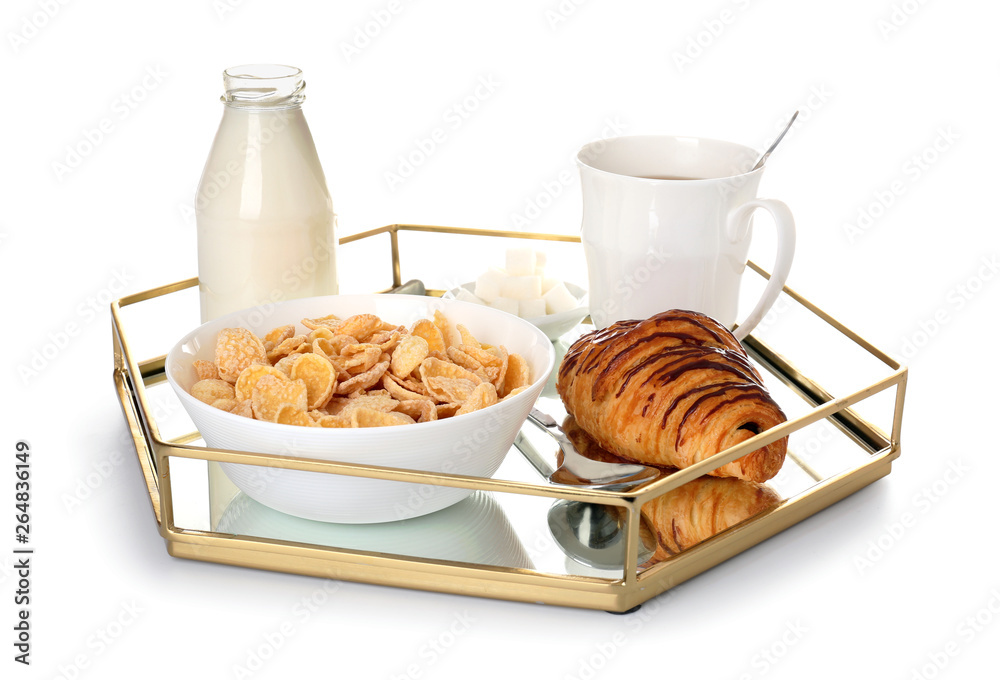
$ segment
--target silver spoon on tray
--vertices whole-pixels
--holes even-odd
[[[546,463],[540,468],[536,460],[529,459],[543,477],[549,481],[558,484],[617,490],[631,487],[656,478],[660,472],[651,467],[639,464],[611,463],[592,460],[580,454],[559,427],[553,418],[533,407],[527,419],[550,436],[557,443],[562,454],[562,461],[558,468],[553,470]]]
[[[622,569],[625,551],[625,525],[623,516],[612,506],[563,499],[555,502],[547,513],[547,522],[554,539],[567,556],[587,566],[602,569]],[[515,438],[515,446],[544,479],[557,484],[614,490],[624,490],[655,479],[659,474],[658,470],[644,465],[609,463],[592,460],[581,455],[551,417],[534,409],[527,420],[544,431],[558,443],[563,461],[555,470],[522,432]],[[646,562],[656,550],[655,539],[641,531],[637,565]]]

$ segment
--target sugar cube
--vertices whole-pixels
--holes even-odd
[[[540,251],[535,251],[535,261],[534,274],[543,278],[543,285],[544,283],[545,275],[544,270],[547,258],[544,252]]]
[[[497,297],[497,298],[487,303],[488,306],[514,315],[518,315],[518,300],[505,297]]]
[[[548,314],[553,314],[573,310],[579,306],[577,299],[569,292],[564,283],[560,282],[554,286],[543,296],[546,303],[546,310]]]
[[[536,253],[531,247],[521,247],[519,248],[510,248],[506,250],[506,264],[505,269],[508,274],[514,276],[526,276],[535,274],[536,260]]]
[[[500,283],[499,292],[500,296],[521,300],[541,297],[541,278],[533,275],[527,276],[508,276],[502,279]]]
[[[474,292],[476,296],[487,303],[492,301],[501,296],[500,286],[502,281],[506,278],[505,273],[499,269],[491,267],[488,271],[485,272],[477,278]]]
[[[456,299],[461,301],[470,302],[476,304],[484,305],[487,303],[464,287],[460,287],[457,292]]]
[[[546,316],[546,302],[542,297],[522,300],[518,300],[518,316],[525,319],[529,319]]]
[[[556,278],[548,277],[543,277],[542,282],[541,291],[543,295],[553,288],[556,284],[560,283],[560,279]]]

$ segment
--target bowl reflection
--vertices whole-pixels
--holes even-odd
[[[433,513],[399,521],[363,525],[330,523],[304,519],[276,511],[254,500],[241,491],[228,505],[214,530],[219,532],[365,551],[431,559],[516,568],[533,569],[532,563],[500,505],[489,492],[477,491],[456,504]]]

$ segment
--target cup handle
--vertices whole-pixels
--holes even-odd
[[[753,199],[739,206],[730,213],[728,221],[728,231],[730,239],[737,241],[744,238],[749,227],[751,214],[758,209],[767,210],[773,218],[777,231],[777,252],[774,267],[766,287],[756,306],[743,322],[733,331],[735,337],[742,341],[762,319],[777,299],[785,283],[791,267],[795,245],[795,228],[792,213],[785,203],[772,199]]]

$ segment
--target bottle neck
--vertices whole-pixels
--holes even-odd
[[[254,64],[228,68],[223,74],[225,92],[221,100],[229,108],[261,111],[300,108],[305,98],[305,83],[301,69],[288,66],[268,64]]]

